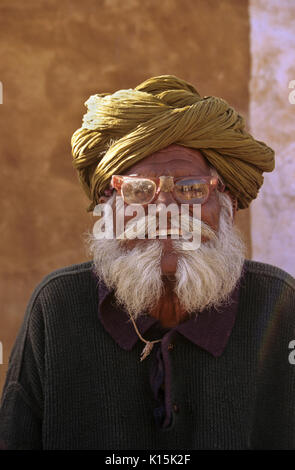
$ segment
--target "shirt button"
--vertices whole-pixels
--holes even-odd
[[[179,411],[179,407],[175,402],[173,405],[173,409],[175,413],[178,413]]]
[[[174,349],[174,344],[171,343],[169,344],[167,349],[169,350],[167,351],[170,351]]]

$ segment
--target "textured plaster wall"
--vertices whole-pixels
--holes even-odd
[[[295,0],[250,0],[251,50],[252,68],[250,86],[250,119],[251,127],[259,137],[273,147],[276,152],[276,167],[275,171],[265,176],[265,181],[257,200],[252,203],[251,211],[252,227],[252,255],[254,259],[279,266],[295,276],[295,131],[295,104],[290,103],[289,96],[293,89],[289,89],[289,82],[295,79]]]
[[[1,255],[0,272],[1,294],[0,336],[3,346],[3,365],[0,365],[0,390],[3,383],[10,351],[24,314],[25,307],[34,287],[47,274],[56,268],[87,260],[82,238],[83,232],[92,226],[92,216],[85,212],[88,202],[81,189],[71,165],[70,138],[74,130],[79,127],[85,110],[83,103],[91,94],[132,87],[151,76],[161,74],[175,74],[193,83],[202,94],[222,96],[248,117],[249,44],[248,2],[243,0],[208,1],[204,0],[120,0],[90,1],[0,0],[0,33],[1,81],[3,85],[3,102],[0,106],[1,210]],[[249,211],[242,211],[237,219],[247,238],[249,234]]]

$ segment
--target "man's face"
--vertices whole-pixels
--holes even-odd
[[[152,154],[135,164],[123,173],[125,175],[135,175],[141,177],[147,177],[170,176],[176,177],[197,176],[210,176],[210,171],[209,167],[201,153],[197,150],[190,149],[185,147],[173,144],[166,148]],[[211,227],[217,234],[219,227],[220,206],[216,191],[212,191],[206,203],[201,206],[201,220]],[[178,255],[173,248],[173,240],[169,234],[166,239],[160,239],[163,250],[161,260],[161,267],[163,275],[174,275],[177,268]],[[177,204],[180,210],[180,205],[173,197],[171,192],[160,192],[153,203],[157,208],[157,214],[160,203],[167,206],[172,203]],[[126,245],[131,249],[139,243],[138,239],[127,241]],[[114,229],[116,231],[116,210],[114,201],[113,207]],[[134,214],[129,216],[125,215],[124,220],[125,226],[134,216]],[[193,207],[191,204],[189,210],[191,217],[193,214]],[[167,219],[167,228],[171,228]],[[145,210],[147,215],[148,208],[146,205]],[[202,242],[206,241],[203,236]]]
[[[117,303],[123,306],[134,319],[151,312],[158,306],[168,284],[177,298],[181,309],[189,314],[201,312],[208,306],[218,307],[228,301],[228,297],[240,277],[244,260],[244,243],[233,224],[232,200],[227,193],[213,190],[201,209],[201,221],[194,230],[199,233],[200,224],[202,237],[200,246],[187,250],[183,241],[169,237],[165,239],[152,239],[144,238],[124,239],[97,237],[96,233],[104,232],[104,228],[110,213],[109,209],[95,224],[95,231],[89,235],[88,242],[93,259],[95,272],[99,278],[103,280],[107,287],[114,290]],[[129,169],[124,174],[150,177],[165,176],[211,176],[209,168],[201,154],[197,151],[173,145],[146,158]],[[159,212],[171,204],[176,202],[170,192],[159,191],[157,198],[151,202],[156,205],[162,203]],[[99,202],[108,202],[108,208],[112,207],[113,223],[115,224],[116,193],[109,199],[103,196]],[[138,218],[136,212],[134,216],[125,217],[125,225],[134,217]],[[197,219],[199,215],[192,212],[190,219]],[[146,228],[143,223],[142,235],[146,234]],[[169,218],[166,226],[169,228]],[[141,220],[145,219],[142,214]]]

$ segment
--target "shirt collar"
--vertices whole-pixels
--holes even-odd
[[[238,309],[241,281],[245,273],[245,264],[244,264],[241,277],[232,292],[228,304],[217,309],[211,308],[206,309],[196,316],[183,322],[169,330],[162,328],[158,320],[148,315],[141,316],[135,322],[140,333],[146,340],[151,339],[143,335],[149,330],[153,329],[163,333],[170,331],[177,332],[196,345],[204,349],[216,357],[220,356],[224,350],[228,341],[235,322]],[[107,288],[102,280],[98,280],[98,288],[99,302],[98,317],[105,329],[122,349],[131,350],[137,342],[139,338],[129,317],[126,311],[115,303],[114,291]]]

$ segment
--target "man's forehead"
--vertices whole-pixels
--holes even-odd
[[[179,145],[173,144],[146,157],[127,169],[124,173],[127,174],[136,174],[155,171],[155,172],[164,171],[168,172],[172,174],[179,171],[183,171],[187,174],[209,174],[209,165],[203,156],[200,151]]]

